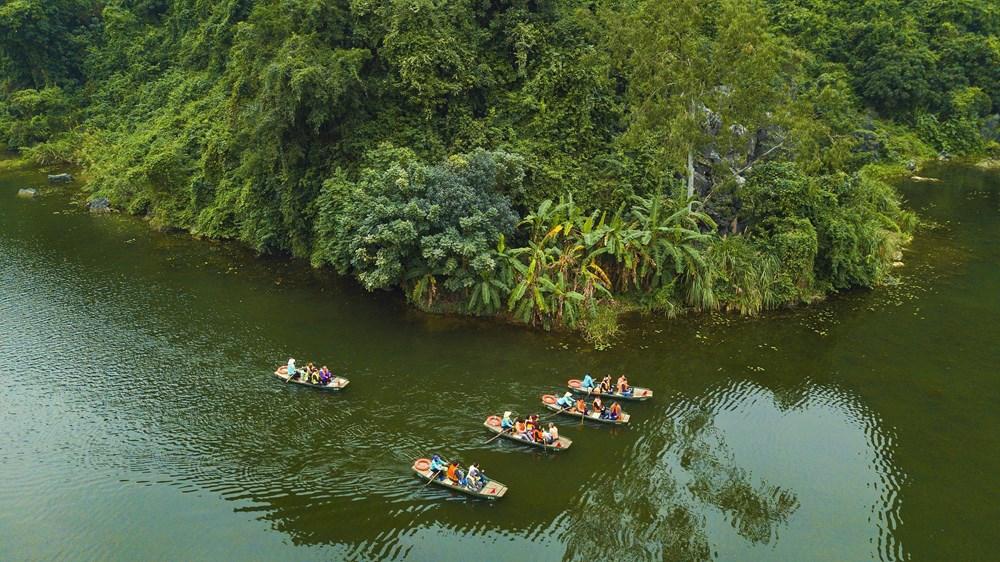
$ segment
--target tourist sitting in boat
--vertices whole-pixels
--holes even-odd
[[[557,404],[563,409],[567,409],[573,406],[572,392],[567,391],[563,396],[563,397],[557,400]]]
[[[431,474],[437,474],[437,479],[443,479],[445,470],[447,469],[447,465],[439,455],[436,454],[432,456],[430,467]]]
[[[467,481],[465,472],[460,467],[460,462],[454,461],[449,464],[447,471],[447,477],[453,482],[461,486],[466,486],[468,482]]]
[[[503,417],[501,421],[501,428],[503,431],[507,431],[511,430],[514,426],[514,422],[511,418],[512,412],[506,410]]]
[[[289,358],[287,368],[287,373],[290,378],[296,378],[299,374],[295,365],[295,358]]]
[[[559,436],[558,429],[554,423],[550,423],[546,432],[546,442],[550,444],[559,441]]]
[[[585,375],[581,383],[581,388],[583,389],[590,390],[596,388],[596,383],[589,372],[585,374]]]
[[[612,379],[610,375],[608,375],[603,378],[598,390],[602,393],[611,393],[612,389]]]
[[[525,422],[518,417],[515,421],[514,426],[514,434],[522,436],[526,433],[526,426]]]
[[[576,401],[576,408],[577,412],[585,415],[589,413],[585,401],[581,398]]]
[[[331,382],[332,378],[332,374],[325,364],[319,371],[319,382],[323,385],[327,385]]]
[[[468,474],[466,479],[468,488],[477,491],[481,490],[484,486],[486,481],[485,476],[480,469],[478,463],[473,463],[468,470]]]
[[[631,393],[631,388],[625,375],[621,375],[618,379],[617,384],[617,392],[621,394],[626,395]]]
[[[539,426],[535,426],[531,434],[532,440],[537,443],[545,443],[545,437],[543,432]]]
[[[592,403],[592,408],[594,412],[598,412],[603,417],[606,409],[600,396],[596,396]]]
[[[609,409],[608,414],[608,419],[617,420],[621,418],[622,412],[621,407],[617,402],[613,402]]]

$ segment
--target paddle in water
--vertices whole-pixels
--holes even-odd
[[[494,436],[485,442],[484,444],[487,444],[498,438],[502,436],[506,433],[510,433],[511,429],[503,429],[495,436]]]
[[[539,418],[539,421],[543,419],[547,419],[551,417],[560,413],[565,412],[569,410],[569,407],[561,407],[561,409],[552,413],[541,418]]]
[[[443,472],[443,470],[439,470],[435,473],[434,473],[428,481],[421,489],[425,488],[427,486],[431,483],[435,481],[439,475]]]

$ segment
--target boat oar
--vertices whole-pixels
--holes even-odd
[[[486,441],[484,444],[487,444],[500,437],[506,433],[508,433],[511,431],[508,429],[504,429],[495,436]]]
[[[442,470],[438,470],[437,472],[433,474],[426,484],[421,488],[423,488],[427,486],[432,482],[436,480],[437,477],[441,474]]]
[[[539,418],[539,421],[543,419],[548,419],[555,415],[563,412],[568,411],[569,407],[561,407],[561,409],[543,417]]]

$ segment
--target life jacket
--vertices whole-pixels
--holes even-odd
[[[524,432],[525,430],[525,423],[520,421],[515,424],[515,428],[517,432]]]
[[[453,464],[448,466],[447,473],[447,477],[452,480],[458,482],[457,471],[457,465]]]
[[[584,400],[580,399],[576,401],[576,407],[579,412],[585,412],[586,410],[586,406]]]

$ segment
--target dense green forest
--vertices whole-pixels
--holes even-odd
[[[88,190],[160,226],[187,229],[196,235],[239,240],[262,252],[288,253],[353,276],[368,289],[401,289],[413,303],[428,309],[503,315],[538,326],[582,328],[599,343],[615,330],[617,312],[635,308],[663,313],[720,309],[748,314],[886,281],[916,222],[882,178],[938,154],[975,155],[997,150],[1000,97],[1000,6],[992,0],[153,0],[0,0],[0,143],[36,164],[76,164],[86,169]]]

